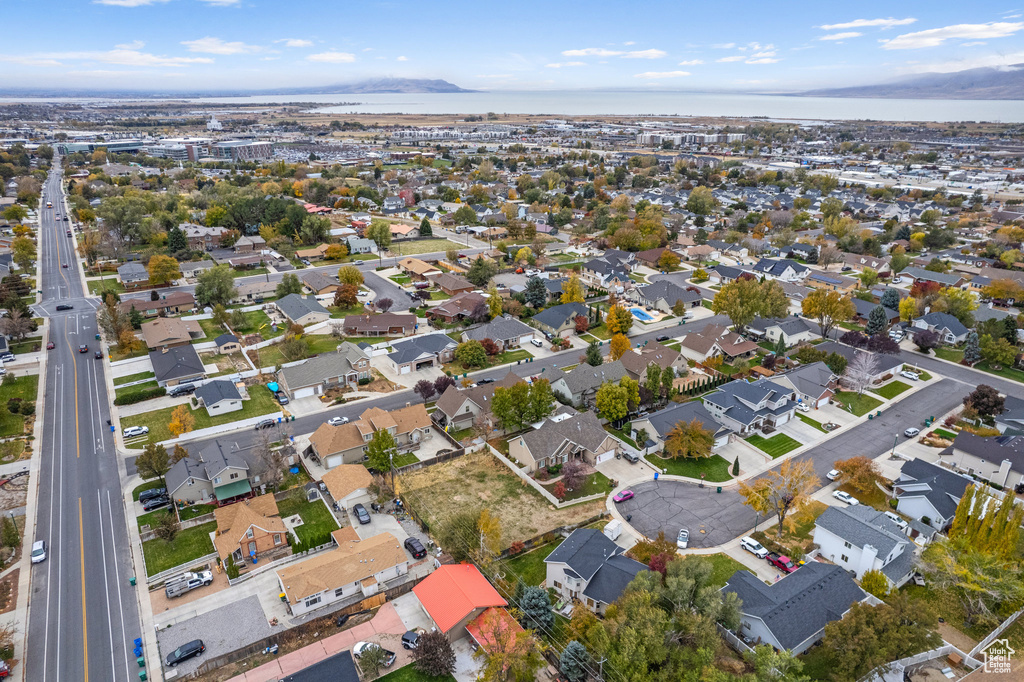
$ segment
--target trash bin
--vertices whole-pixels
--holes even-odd
[[[139,671],[139,677],[140,681],[145,682],[148,678],[146,670],[145,671],[144,669]]]
[[[137,659],[138,666],[141,668],[145,668],[145,661],[144,657],[140,656]]]
[[[659,477],[660,473],[661,472],[655,471],[654,474],[654,480],[657,481]]]
[[[136,586],[136,578],[137,577],[133,576],[129,578],[130,585],[132,586]]]
[[[722,491],[722,486],[717,486],[716,491],[716,493],[720,494]]]

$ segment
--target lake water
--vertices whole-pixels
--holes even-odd
[[[465,93],[304,95],[265,95],[246,97],[212,97],[190,98],[186,101],[231,104],[282,104],[296,102],[310,102],[323,105],[317,111],[334,114],[484,114],[488,112],[515,114],[595,116],[600,115],[630,115],[756,117],[805,121],[812,120],[966,121],[1024,122],[1024,100],[917,100],[815,97],[668,91],[615,91],[573,90],[567,91],[504,91]],[[108,99],[0,97],[0,102],[112,102]],[[161,99],[144,99],[151,103]]]

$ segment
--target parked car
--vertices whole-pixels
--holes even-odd
[[[357,503],[353,508],[353,512],[356,516],[360,524],[369,524],[371,520],[370,516],[365,507],[361,503]]]
[[[909,370],[903,370],[899,375],[903,377],[911,380],[916,381],[920,379],[920,374]]]
[[[274,419],[264,419],[257,423],[254,430],[259,430],[273,427],[276,423]]]
[[[47,343],[47,347],[46,345],[47,350],[51,350],[55,348],[55,343],[51,341]]]
[[[531,338],[530,341],[531,344],[537,347],[542,347],[543,343],[539,340],[535,338]]]
[[[123,435],[125,438],[138,436],[145,435],[149,433],[149,426],[133,426],[123,429]]]
[[[785,573],[791,573],[800,567],[787,556],[772,552],[768,554],[766,558],[767,562],[779,569]]]
[[[834,498],[851,506],[855,506],[860,504],[858,500],[850,494],[840,490],[836,490],[831,494]]]
[[[274,394],[275,399],[279,402],[280,405],[285,405],[289,403],[289,399],[283,391],[279,391]]]
[[[904,431],[904,435],[911,438],[915,437],[920,434],[920,429],[915,427],[911,427]]]
[[[157,497],[151,498],[142,503],[143,510],[148,512],[157,509],[161,508],[170,504],[170,498],[166,496]]]
[[[741,548],[753,554],[759,558],[765,558],[768,554],[768,550],[762,545],[751,537],[749,536],[742,537],[740,542]]]
[[[841,475],[841,471],[833,469],[826,474],[826,478],[831,481],[836,481]]]
[[[411,630],[403,634],[402,639],[402,645],[404,649],[411,650],[415,649],[418,647],[420,636],[418,632]]]
[[[46,560],[47,556],[46,548],[46,544],[44,540],[38,540],[32,544],[31,561],[32,564],[39,563]]]
[[[349,417],[333,417],[326,422],[332,426],[336,426],[348,423],[349,421]]]
[[[12,362],[16,360],[16,356],[13,353],[7,352],[0,356],[0,361],[5,362]]]
[[[908,522],[899,516],[895,513],[890,511],[885,511],[883,514],[899,527],[901,531],[905,531],[908,526]]]
[[[408,537],[404,542],[405,548],[412,554],[414,558],[419,559],[426,556],[426,550],[418,538],[412,537]]]
[[[195,385],[190,383],[185,383],[183,384],[179,384],[169,389],[167,395],[171,397],[177,397],[193,393],[197,390]]]
[[[796,405],[796,409],[800,411],[808,414],[811,410],[810,406],[806,403],[801,402]]]
[[[656,341],[661,342],[668,341],[670,337],[667,335],[661,335],[657,337],[656,336]]]
[[[622,456],[628,461],[634,464],[638,463],[640,459],[639,455],[634,452],[630,451],[624,451]]]
[[[618,492],[613,498],[613,502],[618,503],[623,502],[634,498],[634,491],[628,489]]]
[[[191,658],[202,654],[206,648],[202,640],[197,639],[189,642],[179,647],[166,657],[166,663],[168,667],[173,667]]]
[[[56,310],[59,311],[73,310],[73,305],[67,304],[60,304],[56,306]]]
[[[166,488],[160,487],[146,490],[140,492],[138,500],[140,502],[144,502],[150,499],[158,497],[166,496]]]
[[[377,643],[361,641],[355,644],[352,649],[352,653],[356,658],[360,658],[368,651],[382,648]],[[386,656],[384,662],[384,667],[389,667],[395,663],[396,655],[394,652],[384,649]]]
[[[677,538],[677,548],[682,549],[686,549],[688,546],[689,531],[685,528],[681,528],[679,532]]]

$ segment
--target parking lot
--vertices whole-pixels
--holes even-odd
[[[631,486],[636,496],[632,499],[618,505],[618,510],[636,530],[650,538],[654,538],[662,531],[670,538],[674,538],[680,528],[688,528],[690,532],[690,546],[696,548],[713,547],[727,543],[748,530],[754,524],[754,513],[742,504],[742,499],[734,488],[726,488],[718,494],[714,485],[707,485],[702,489],[694,484],[662,480],[654,480]]]

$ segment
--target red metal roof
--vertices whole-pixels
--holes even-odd
[[[507,603],[473,564],[457,564],[455,565],[443,565],[414,587],[413,591],[433,621],[442,632],[448,632],[475,609],[496,606],[506,606]]]

